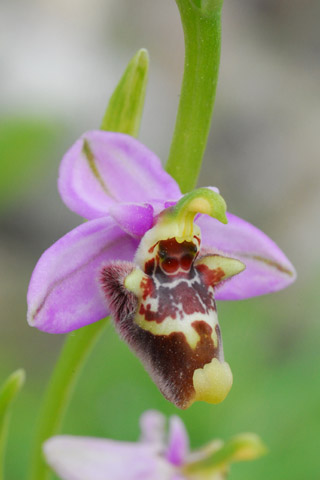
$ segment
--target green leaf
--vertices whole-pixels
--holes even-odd
[[[148,74],[149,58],[147,50],[141,48],[130,61],[120,81],[111,97],[101,125],[102,130],[125,133],[137,137],[139,132],[140,124],[143,110]]]
[[[36,173],[38,169],[44,166],[54,143],[58,137],[58,129],[56,124],[42,119],[18,118],[2,118],[0,121],[0,210],[9,201],[11,200],[25,189],[30,188],[34,185],[39,177]]]
[[[24,370],[18,370],[13,373],[8,378],[3,385],[0,391],[0,479],[2,480],[3,476],[4,457],[8,428],[9,417],[10,411],[10,407],[15,397],[20,390],[24,382],[25,378],[25,374]]]

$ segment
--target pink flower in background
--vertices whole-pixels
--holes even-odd
[[[43,449],[47,462],[62,480],[223,480],[228,475],[230,462],[245,460],[252,460],[264,454],[266,450],[259,437],[253,434],[242,434],[234,437],[226,443],[220,440],[214,440],[199,450],[191,452],[189,446],[189,439],[183,423],[179,417],[175,416],[170,417],[168,436],[165,431],[165,417],[157,411],[146,411],[141,418],[141,437],[138,443],[116,441],[107,439],[70,436],[66,435],[54,437],[45,442]]]

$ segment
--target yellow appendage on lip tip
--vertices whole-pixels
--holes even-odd
[[[221,402],[225,399],[231,388],[233,381],[233,376],[229,364],[225,362],[220,362],[215,358],[208,364],[204,365],[204,367],[195,370],[193,376],[193,384],[195,391],[195,396],[194,400],[204,401],[211,404],[216,404]]]

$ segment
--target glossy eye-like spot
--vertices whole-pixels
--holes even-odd
[[[161,265],[162,269],[167,273],[173,273],[177,271],[179,267],[179,261],[175,258],[171,258],[169,257],[164,260]]]
[[[196,254],[198,250],[197,244],[196,246],[194,243],[191,243],[190,246],[190,253]]]
[[[182,269],[187,271],[190,270],[192,263],[194,259],[194,255],[186,254],[184,255],[183,255],[180,261],[180,264]]]
[[[160,258],[160,259],[164,260],[165,259],[167,255],[167,251],[159,248],[158,253],[158,254]]]
[[[189,272],[196,257],[198,253],[198,246],[193,242],[186,242],[188,241],[179,242],[174,238],[170,238],[168,239],[159,241],[157,254],[158,256],[158,264],[161,268],[163,272],[170,274],[174,274],[180,269],[185,272]]]

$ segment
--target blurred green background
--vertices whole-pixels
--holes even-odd
[[[139,363],[109,325],[85,367],[63,429],[65,433],[134,440],[138,437],[138,418],[145,409],[156,408],[167,414],[180,414],[187,426],[194,448],[215,437],[226,439],[236,433],[251,431],[259,433],[271,452],[259,461],[234,465],[230,475],[233,480],[277,478],[283,480],[319,479],[320,390],[319,385],[319,276],[320,257],[316,244],[319,237],[319,214],[320,40],[318,29],[320,6],[318,1],[280,0],[226,0],[224,8],[222,62],[213,124],[199,185],[218,185],[232,212],[252,222],[266,232],[280,245],[297,268],[299,280],[287,290],[265,298],[218,304],[226,357],[234,373],[234,385],[227,399],[219,406],[196,404],[182,413],[163,399]],[[57,171],[62,154],[82,132],[99,126],[107,101],[131,56],[141,47],[148,48],[151,58],[151,72],[140,139],[165,161],[174,124],[183,65],[183,35],[174,0],[99,0],[5,1],[0,4],[0,43],[2,63],[0,133],[0,383],[16,368],[25,367],[28,380],[14,407],[8,452],[7,480],[22,480],[25,476],[33,430],[42,394],[64,338],[45,334],[27,327],[25,295],[32,270],[42,251],[81,221],[62,204],[56,188]]]

